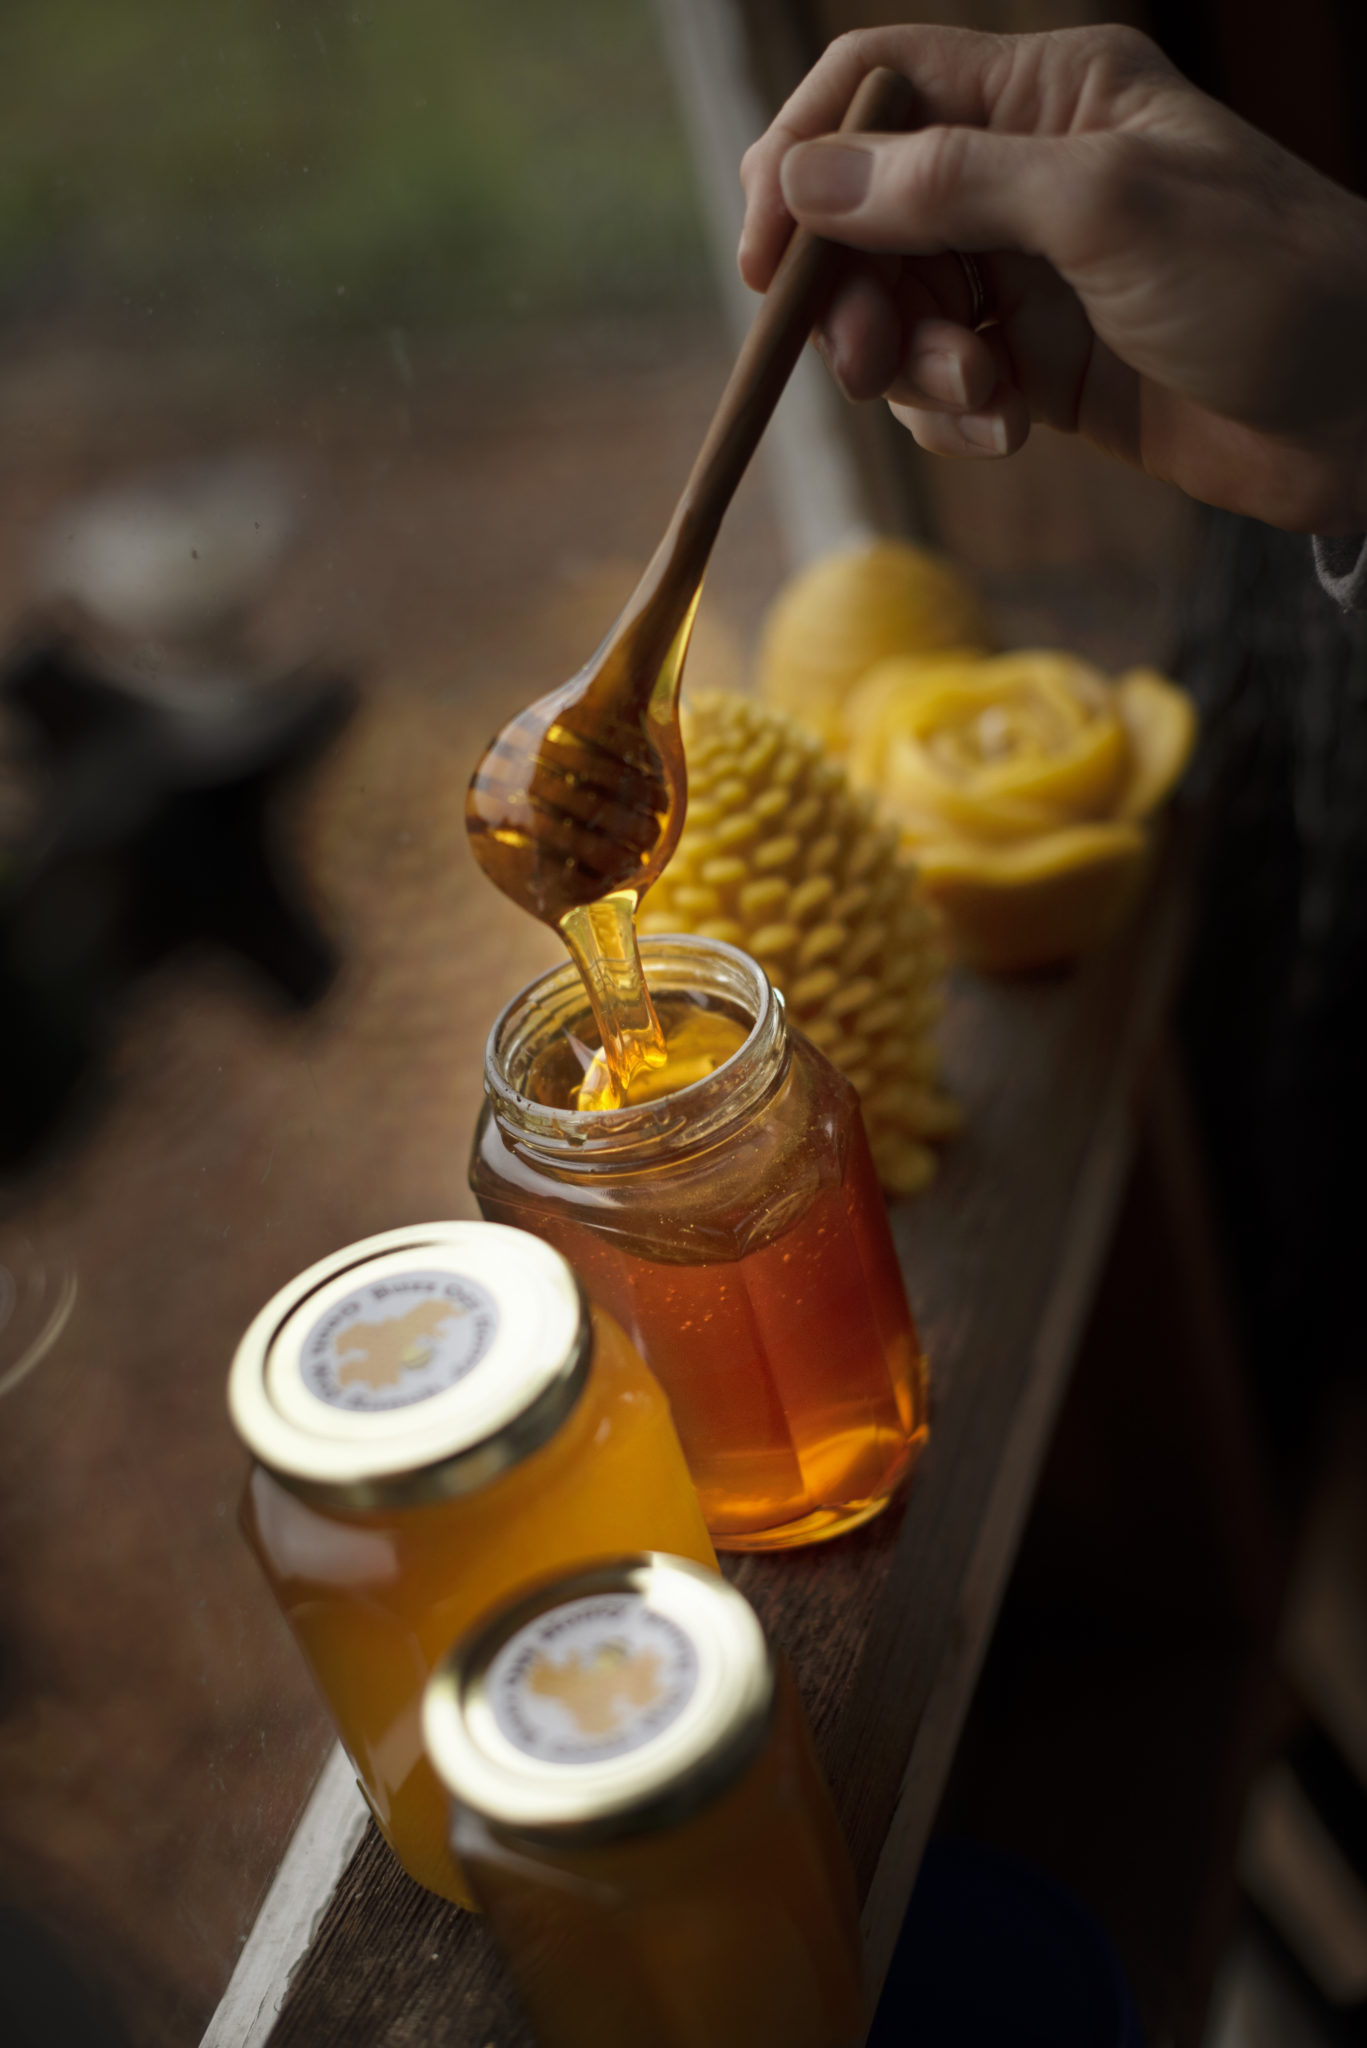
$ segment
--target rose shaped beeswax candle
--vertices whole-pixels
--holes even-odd
[[[992,971],[1018,970],[1068,961],[1100,942],[1119,921],[1139,890],[1151,841],[1150,821],[1184,769],[1196,738],[1196,714],[1189,696],[1151,670],[1133,670],[1112,683],[1089,664],[1063,653],[1028,651],[987,658],[906,658],[882,663],[870,673],[848,707],[851,778],[877,795],[918,865],[925,893],[944,913],[955,952],[970,964]]]

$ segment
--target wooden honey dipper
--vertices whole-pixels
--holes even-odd
[[[705,571],[723,517],[811,330],[832,294],[848,252],[801,229],[792,236],[741,350],[663,539],[619,618],[598,651],[577,675],[518,714],[496,736],[477,764],[467,793],[466,822],[473,854],[486,875],[519,906],[560,931],[584,976],[614,1078],[622,1091],[636,1068],[663,1063],[664,1043],[641,975],[633,923],[637,900],[665,868],[683,828],[686,776],[678,712],[679,683]],[[861,81],[842,125],[842,132],[892,130],[904,127],[913,96],[905,78],[880,68]]]

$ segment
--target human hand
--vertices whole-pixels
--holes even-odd
[[[1289,529],[1337,533],[1367,530],[1367,206],[1195,89],[1142,34],[1115,26],[1006,37],[925,25],[857,31],[833,43],[741,165],[748,203],[739,260],[747,284],[766,289],[794,221],[862,252],[816,337],[839,383],[856,400],[884,396],[924,449],[948,456],[1008,455],[1022,446],[1034,421],[1071,433],[1201,499]],[[878,64],[903,72],[921,95],[925,126],[905,136],[833,137],[861,76]],[[971,332],[972,285],[954,251],[972,252],[986,288],[989,325]]]

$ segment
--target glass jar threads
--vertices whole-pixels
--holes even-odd
[[[565,1259],[528,1234],[479,1222],[417,1226],[364,1239],[310,1268],[271,1299],[246,1332],[232,1365],[228,1393],[234,1424],[256,1460],[243,1500],[243,1527],[322,1692],[383,1834],[416,1881],[464,1904],[470,1897],[449,1854],[444,1797],[421,1750],[421,1691],[438,1658],[481,1613],[536,1579],[646,1543],[662,1544],[711,1566],[716,1562],[662,1393],[612,1317],[587,1303]]]
[[[713,1537],[723,1549],[776,1547],[828,1537],[868,1519],[885,1505],[923,1444],[927,1421],[925,1369],[853,1088],[811,1044],[787,1030],[782,1004],[755,960],[720,941],[677,937],[643,941],[642,959],[670,1043],[705,1043],[700,1021],[714,1025],[723,1056],[690,1064],[691,1084],[611,1111],[579,1112],[569,1104],[595,1045],[585,995],[572,966],[550,972],[521,992],[493,1026],[486,1055],[486,1100],[472,1154],[470,1181],[485,1216],[534,1231],[559,1248],[633,1337],[666,1391]]]
[[[862,2037],[856,1900],[848,1860],[790,1677],[775,1667],[749,1603],[723,1581],[675,1558],[634,1556],[543,1588],[491,1617],[443,1662],[427,1691],[423,1732],[435,1769],[453,1797],[453,1841],[516,1982],[542,2048],[839,2048]]]

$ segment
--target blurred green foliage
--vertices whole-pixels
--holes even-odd
[[[0,0],[0,304],[13,312],[74,306],[86,317],[153,311],[209,324],[222,335],[369,324],[483,325],[509,315],[679,304],[696,291],[704,256],[690,173],[648,0]]]

